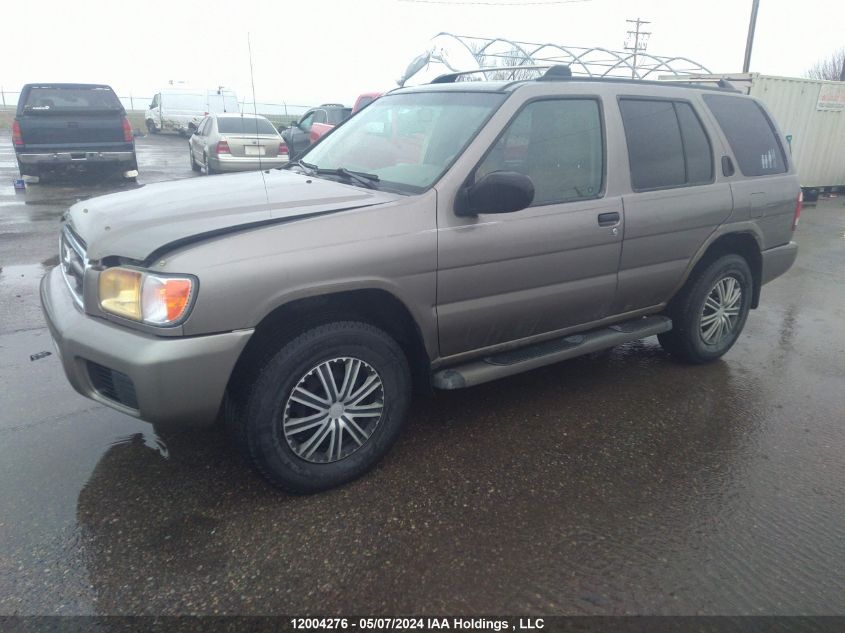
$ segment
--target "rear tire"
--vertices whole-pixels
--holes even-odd
[[[312,493],[337,486],[357,478],[378,462],[394,443],[404,425],[411,394],[411,379],[407,360],[398,344],[384,332],[368,324],[348,321],[325,324],[307,331],[284,345],[264,366],[253,383],[236,394],[227,394],[226,407],[227,425],[255,468],[271,483],[292,493]]]
[[[732,254],[720,257],[693,275],[670,304],[666,314],[673,320],[673,329],[657,336],[661,346],[673,356],[684,362],[692,364],[705,364],[716,360],[725,354],[735,343],[745,324],[751,304],[753,291],[753,278],[747,262],[742,256]]]

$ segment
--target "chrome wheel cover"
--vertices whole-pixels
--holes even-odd
[[[700,333],[703,342],[708,345],[717,345],[735,332],[739,321],[742,305],[742,289],[738,280],[731,276],[726,276],[716,282],[705,300],[700,319]]]
[[[374,368],[362,360],[348,357],[341,357],[322,362],[301,377],[293,389],[286,403],[282,418],[282,431],[289,446],[298,457],[311,463],[330,463],[346,458],[364,445],[370,438],[380,422],[384,411],[384,387],[380,376]]]

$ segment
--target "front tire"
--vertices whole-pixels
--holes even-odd
[[[671,304],[667,312],[673,322],[673,329],[657,336],[662,347],[678,359],[691,364],[705,364],[716,360],[725,354],[735,343],[745,324],[750,308],[753,291],[753,278],[747,261],[739,255],[723,255],[708,265],[692,277]]]
[[[379,461],[394,443],[404,425],[411,394],[411,380],[407,359],[398,344],[384,332],[368,324],[357,322],[334,322],[311,329],[284,345],[261,369],[255,382],[240,395],[229,394],[234,406],[227,406],[228,420],[254,467],[273,484],[290,492],[301,494],[316,492],[337,486],[359,477]]]
[[[156,126],[153,120],[149,119],[147,120],[146,121],[146,125],[147,129],[150,134],[156,134],[160,131],[156,128]]]
[[[196,161],[193,154],[192,146],[191,146],[190,141],[188,145],[189,151],[190,163],[192,171],[197,172],[201,172],[201,167]]]

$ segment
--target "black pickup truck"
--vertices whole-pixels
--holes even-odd
[[[124,108],[111,88],[107,85],[91,84],[43,83],[25,85],[21,92],[13,125],[13,143],[21,176],[29,182],[37,182],[46,169],[110,168],[131,179],[137,176],[137,163],[133,133]]]

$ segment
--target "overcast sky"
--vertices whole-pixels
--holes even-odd
[[[308,104],[329,101],[352,103],[359,92],[391,89],[409,62],[440,31],[469,35],[622,50],[628,25],[624,20],[639,17],[650,22],[649,54],[690,57],[715,72],[741,71],[751,0],[664,1],[654,0],[582,0],[550,4],[548,0],[482,0],[452,0],[320,0],[316,2],[277,0],[136,1],[120,0],[44,0],[3,3],[0,39],[0,85],[9,92],[32,80],[110,83],[120,95],[148,97],[173,78],[199,86],[231,85],[242,99],[251,93],[246,33],[251,34],[257,101]],[[789,76],[801,75],[816,60],[845,45],[845,0],[761,0],[752,65],[752,71]]]

